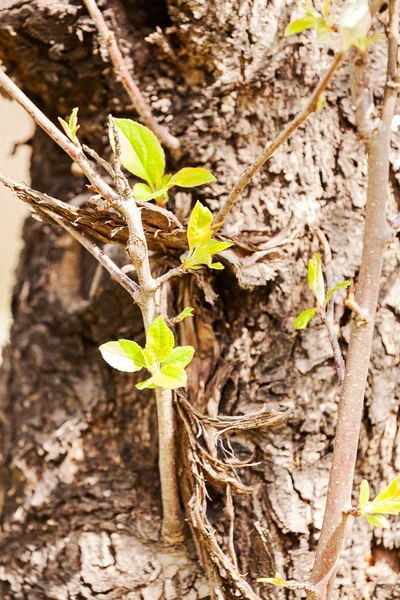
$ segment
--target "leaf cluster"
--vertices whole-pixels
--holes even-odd
[[[175,346],[174,334],[164,321],[160,314],[151,324],[147,331],[145,348],[143,348],[134,341],[124,339],[108,342],[100,346],[100,351],[105,361],[114,368],[126,372],[136,372],[144,368],[150,372],[151,377],[135,385],[140,390],[147,388],[153,389],[157,387],[171,389],[185,387],[187,383],[187,375],[185,368],[192,360],[195,349],[191,346]],[[186,309],[186,314],[182,317],[191,316],[191,311]]]
[[[314,253],[313,257],[308,261],[308,284],[314,295],[316,300],[316,306],[305,310],[300,313],[295,320],[294,325],[295,329],[305,329],[316,313],[323,315],[326,307],[333,295],[337,290],[345,288],[350,285],[350,281],[346,280],[341,282],[325,292],[325,286],[321,260],[318,253]]]
[[[303,2],[299,2],[298,5],[304,12],[304,16],[294,20],[286,28],[284,33],[285,37],[300,33],[305,30],[315,28],[319,41],[332,41],[334,38],[334,16],[329,14],[330,8],[330,0],[325,0],[322,11],[322,13],[316,10],[311,0],[306,0]]]
[[[374,500],[369,500],[370,493],[368,481],[363,480],[360,487],[359,500],[359,508],[360,516],[366,516],[369,523],[373,526],[389,529],[390,525],[384,514],[396,515],[400,514],[400,478],[396,478],[378,494]]]
[[[297,4],[304,12],[303,16],[292,21],[286,28],[284,34],[286,36],[297,34],[307,29],[315,29],[319,40],[323,42],[331,42],[335,41],[335,34],[339,32],[344,50],[354,46],[365,52],[370,44],[379,39],[386,36],[381,34],[367,37],[371,24],[371,14],[368,0],[345,0],[344,4],[337,23],[334,15],[330,14],[330,0],[325,0],[323,6],[322,12],[317,11],[314,6],[312,0],[303,0]]]
[[[195,187],[216,181],[215,177],[207,170],[199,167],[193,168],[186,167],[181,169],[173,175],[165,173],[166,164],[164,151],[157,138],[151,130],[143,125],[130,119],[116,118],[115,123],[118,130],[121,149],[121,163],[128,171],[147,183],[138,183],[133,186],[133,193],[136,199],[142,201],[156,200],[157,204],[164,206],[168,200],[168,191],[175,186],[186,188]]]
[[[212,226],[213,216],[210,210],[198,201],[195,206],[191,214],[188,225],[187,236],[189,247],[189,254],[182,264],[182,268],[186,270],[196,270],[206,266],[215,269],[223,269],[223,265],[220,262],[212,263],[212,255],[219,253],[233,245],[231,242],[223,242],[213,239],[213,230]]]

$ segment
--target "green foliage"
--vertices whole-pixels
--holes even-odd
[[[301,329],[305,329],[315,314],[317,309],[315,308],[305,309],[302,313],[301,312],[295,320],[294,325],[294,329],[298,330]]]
[[[359,498],[359,508],[360,516],[365,516],[372,526],[388,529],[390,526],[389,521],[382,515],[387,514],[397,515],[400,514],[400,478],[396,478],[378,494],[374,500],[369,500],[369,483],[364,479],[361,484]]]
[[[334,17],[329,14],[330,6],[330,0],[325,0],[322,13],[318,12],[315,8],[311,0],[306,0],[303,2],[299,2],[298,5],[304,12],[304,16],[293,21],[286,27],[284,35],[288,36],[300,33],[305,30],[315,28],[319,41],[330,41],[334,39],[333,30],[334,32]]]
[[[314,295],[316,300],[316,306],[305,310],[297,316],[294,322],[294,329],[304,329],[315,315],[317,313],[324,319],[325,309],[335,291],[348,287],[351,282],[347,280],[339,283],[325,293],[325,286],[321,260],[318,253],[314,253],[312,259],[309,260],[308,265],[308,284]]]
[[[212,263],[212,255],[219,253],[233,245],[231,242],[221,242],[212,238],[213,234],[212,224],[213,216],[208,208],[197,202],[191,214],[188,225],[187,236],[189,247],[189,252],[188,256],[182,265],[184,269],[189,270],[189,269],[196,270],[201,268],[205,265],[214,269],[223,269],[222,263]]]
[[[276,573],[274,578],[261,578],[257,579],[258,582],[263,583],[284,587],[290,589],[291,589],[291,587],[290,583],[286,581],[281,577],[279,573]]]
[[[57,117],[66,134],[69,138],[75,145],[79,143],[76,135],[79,128],[77,115],[79,108],[75,107],[72,111],[67,123],[63,118]]]
[[[314,253],[312,259],[308,263],[308,279],[309,287],[313,292],[318,304],[322,306],[324,302],[325,298],[325,290],[324,279],[322,269],[321,261],[318,253]]]
[[[186,318],[191,317],[192,317],[194,313],[194,309],[191,307],[186,307],[176,318],[176,322],[180,322]]]
[[[351,46],[356,46],[364,53],[369,45],[381,36],[373,36],[369,39],[366,38],[371,25],[371,15],[368,0],[345,0],[343,8],[341,12],[338,25],[336,25],[334,16],[330,14],[330,0],[324,0],[322,12],[318,12],[315,8],[311,0],[306,0],[298,3],[299,7],[305,12],[303,16],[291,22],[286,28],[284,34],[286,36],[297,34],[307,29],[315,29],[319,40],[323,42],[331,42],[335,40],[335,32],[339,31],[344,49],[348,49]]]
[[[174,175],[165,174],[165,155],[162,147],[152,131],[139,123],[129,119],[115,119],[115,123],[118,129],[121,148],[121,163],[127,170],[137,177],[147,182],[133,185],[133,192],[136,199],[142,201],[156,200],[157,204],[164,205],[168,200],[168,191],[175,186],[186,188],[195,187],[216,181],[215,177],[205,169],[200,167],[192,168],[187,167],[180,170]]]
[[[191,346],[180,346],[174,347],[175,342],[173,333],[163,320],[162,316],[158,316],[151,324],[147,332],[145,348],[141,348],[136,342],[128,340],[111,341],[100,346],[100,351],[105,361],[112,367],[125,372],[135,372],[145,368],[150,372],[151,377],[135,386],[139,389],[152,388],[158,387],[172,389],[187,386],[187,375],[185,368],[192,360],[195,349]],[[194,311],[189,308],[184,311]]]

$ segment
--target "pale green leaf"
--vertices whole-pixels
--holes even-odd
[[[315,23],[315,19],[311,16],[307,15],[297,19],[293,21],[285,28],[284,35],[286,37],[296,34],[300,33],[304,30],[314,27]]]
[[[209,183],[215,182],[216,179],[210,172],[203,168],[183,168],[171,177],[168,183],[169,188],[175,185],[181,187],[188,188],[195,187]]]
[[[193,317],[194,311],[195,310],[191,307],[187,307],[178,315],[177,320],[178,318],[179,322],[189,317]]]
[[[319,304],[323,305],[325,298],[325,294],[324,279],[323,277],[321,261],[318,253],[314,253],[313,258],[309,260],[308,265],[308,279],[309,285],[315,296]]]
[[[147,332],[146,339],[146,349],[152,353],[157,361],[162,362],[166,360],[171,355],[174,345],[174,335],[164,321],[162,316],[160,314],[151,324]]]
[[[214,254],[219,253],[235,244],[228,242],[224,242],[213,239],[212,239],[204,245],[204,249],[210,253],[211,255]]]
[[[161,187],[165,168],[165,157],[164,152],[157,138],[151,130],[141,124],[129,119],[115,119],[115,123],[120,133],[121,155],[121,162],[124,167],[133,174],[147,182],[149,186],[157,188]]]
[[[188,225],[187,236],[190,249],[194,248],[200,244],[205,244],[211,239],[212,235],[211,224],[213,220],[213,216],[210,210],[197,201],[195,206],[191,214]]]
[[[147,201],[151,199],[152,199],[153,190],[146,184],[144,183],[138,183],[133,186],[132,191],[135,198],[136,199],[140,201]]]
[[[78,107],[74,107],[72,111],[70,116],[68,125],[73,136],[75,136],[78,129],[79,129],[78,120],[77,114],[79,109]]]
[[[290,589],[291,585],[281,577],[279,573],[276,573],[274,578],[261,578],[257,579],[258,582],[263,583],[269,584],[277,586],[281,586]]]
[[[400,479],[396,478],[378,494],[376,498],[368,504],[366,512],[371,513],[400,514]]]
[[[368,0],[345,0],[343,8],[340,15],[339,24],[339,30],[344,42],[347,47],[354,45],[364,38],[365,40],[368,32],[371,26],[371,14]]]
[[[362,512],[365,508],[369,500],[369,486],[368,481],[364,479],[361,483],[359,495],[359,507]]]
[[[104,360],[112,367],[121,371],[128,372],[134,372],[138,371],[143,367],[139,366],[128,356],[120,345],[118,341],[111,341],[113,342],[108,342],[100,346],[100,351]]]
[[[165,186],[153,192],[150,187],[146,184],[139,183],[134,185],[132,189],[134,195],[137,200],[142,201],[147,201],[158,198],[166,194],[169,188]]]
[[[77,107],[72,110],[68,123],[62,118],[58,117],[58,119],[64,130],[67,135],[71,141],[76,142],[77,138],[76,134],[79,128],[77,114],[79,109]]]
[[[314,316],[316,312],[316,308],[310,308],[301,312],[297,317],[294,322],[293,328],[297,330],[304,329],[305,329],[311,320]]]
[[[373,526],[375,527],[379,527],[385,529],[389,529],[390,527],[389,521],[382,515],[372,515],[367,517],[368,522]]]
[[[156,385],[154,382],[154,377],[152,377],[140,383],[137,383],[135,387],[140,390],[147,389],[153,389],[157,386]]]
[[[185,387],[187,383],[187,374],[183,368],[175,364],[170,364],[163,366],[160,371],[154,374],[152,378],[155,385],[159,387],[170,389],[175,389],[181,387]]]
[[[192,360],[195,351],[192,346],[179,346],[174,348],[170,356],[163,364],[163,369],[167,365],[171,364],[176,365],[184,369]]]
[[[129,359],[133,361],[138,368],[139,369],[147,367],[146,359],[143,353],[143,350],[136,342],[128,340],[122,339],[117,341],[125,354]]]
[[[340,289],[346,288],[352,283],[348,280],[347,280],[338,284],[332,288],[328,290],[327,295],[326,293],[325,305],[328,303],[331,297],[334,292]]]
[[[224,266],[219,262],[215,262],[217,263],[212,263],[208,266],[212,269],[219,270],[223,270],[224,268]]]

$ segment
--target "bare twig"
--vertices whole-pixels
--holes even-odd
[[[331,310],[327,309],[324,322],[328,332],[330,342],[332,349],[336,367],[340,386],[342,386],[344,382],[345,376],[345,364],[339,343],[337,335],[334,321],[333,316],[333,310]],[[331,302],[333,308],[333,299]]]
[[[363,253],[356,296],[356,303],[369,318],[367,322],[359,323],[354,319],[352,325],[348,354],[346,376],[339,404],[338,418],[327,499],[324,518],[310,583],[316,589],[307,593],[307,600],[327,600],[331,594],[335,572],[343,541],[347,516],[344,512],[350,508],[354,474],[363,405],[374,331],[374,324],[380,286],[384,251],[393,234],[386,220],[386,210],[388,194],[389,166],[389,154],[391,134],[391,123],[395,108],[399,84],[397,72],[397,57],[399,25],[400,0],[390,0],[389,43],[387,77],[383,106],[382,117],[370,140],[368,162],[368,186]]]
[[[164,145],[176,154],[180,148],[180,141],[175,137],[164,127],[159,124],[152,112],[150,107],[144,98],[127,67],[113,32],[108,27],[102,13],[97,5],[96,0],[83,0],[86,7],[97,28],[102,43],[108,53],[114,68],[116,76],[120,80],[126,91],[136,111],[142,118],[145,123],[155,134]]]
[[[101,248],[95,244],[91,238],[84,233],[81,232],[68,221],[62,217],[55,215],[46,209],[42,209],[48,216],[72,235],[82,246],[86,248],[106,270],[110,273],[111,277],[123,287],[131,296],[135,302],[139,291],[139,286],[127,276]]]
[[[273,142],[267,144],[264,150],[254,163],[244,171],[223,205],[214,219],[214,231],[218,230],[223,224],[227,215],[232,208],[241,193],[251,180],[254,175],[275,152],[308,117],[311,114],[318,109],[318,102],[327,85],[342,62],[344,57],[344,51],[339,51],[327,72],[323,75],[306,105],[286,127],[280,133]]]

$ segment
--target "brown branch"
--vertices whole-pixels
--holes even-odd
[[[223,224],[227,215],[237,200],[242,191],[249,183],[254,175],[275,152],[291,135],[295,130],[299,128],[309,115],[316,111],[318,107],[318,102],[327,85],[342,62],[344,57],[344,51],[339,51],[327,72],[323,75],[306,105],[286,127],[280,133],[273,142],[267,144],[264,150],[252,165],[247,168],[242,174],[239,180],[235,185],[224,204],[214,219],[214,231],[218,230]]]
[[[155,134],[164,145],[177,155],[180,149],[180,141],[175,137],[164,127],[159,124],[128,69],[113,32],[108,27],[102,13],[97,5],[96,0],[83,0],[86,7],[97,28],[102,44],[105,48],[111,60],[117,77],[121,82],[129,97],[136,111],[142,118],[144,122]]]
[[[335,571],[343,542],[347,517],[343,512],[350,509],[356,458],[365,392],[373,339],[375,315],[377,309],[384,252],[392,235],[386,219],[389,173],[389,156],[391,133],[391,122],[394,114],[398,91],[399,81],[397,73],[397,43],[399,27],[400,0],[390,0],[389,43],[387,77],[383,106],[382,117],[369,143],[368,169],[368,185],[363,252],[356,296],[356,302],[363,312],[369,316],[369,321],[362,323],[353,320],[347,361],[346,376],[339,403],[338,418],[327,499],[324,518],[310,583],[316,590],[307,593],[307,600],[327,600],[331,593]]]

